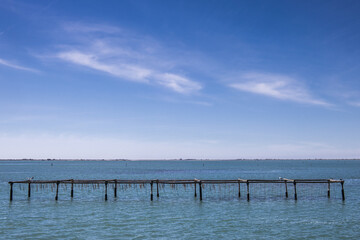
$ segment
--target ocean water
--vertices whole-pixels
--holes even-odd
[[[0,161],[0,239],[7,239],[360,239],[360,160],[313,160],[309,161],[295,160],[254,160],[252,161]],[[346,200],[342,201],[340,184],[331,185],[331,198],[327,199],[327,184],[310,185],[297,184],[298,201],[294,201],[292,184],[289,184],[289,198],[285,199],[284,186],[277,184],[250,186],[251,201],[246,201],[246,189],[243,185],[240,200],[237,195],[237,185],[217,186],[204,186],[202,203],[195,197],[193,186],[160,187],[160,197],[151,202],[149,185],[142,188],[132,186],[118,187],[118,197],[114,199],[111,185],[108,190],[109,200],[104,202],[104,186],[76,186],[74,190],[74,198],[70,199],[70,187],[60,186],[59,201],[54,201],[55,191],[50,185],[45,190],[33,185],[31,198],[27,199],[27,186],[19,187],[15,183],[13,201],[9,201],[9,181],[23,180],[33,176],[35,180],[56,179],[195,179],[278,179],[278,177],[295,178],[325,178],[344,179]]]

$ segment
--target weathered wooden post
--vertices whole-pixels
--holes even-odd
[[[327,195],[329,199],[330,197],[330,180],[328,180],[328,188]]]
[[[31,180],[28,180],[28,198],[32,197],[31,196]]]
[[[159,183],[159,181],[157,178],[156,182],[157,192],[157,197],[159,197],[159,185],[158,187]]]
[[[114,198],[118,197],[117,196],[117,181],[115,178],[114,183]]]
[[[13,183],[12,182],[8,183],[10,184],[10,201],[14,200],[13,199]]]
[[[59,186],[60,182],[58,180],[56,183],[57,187],[56,188],[56,194],[55,199],[57,202],[58,198],[58,194]]]
[[[75,197],[74,196],[74,181],[75,180],[71,179],[71,198]]]
[[[246,181],[247,187],[247,201],[251,200],[250,199],[249,185],[249,180]]]
[[[287,180],[284,180],[285,186],[285,195],[287,199],[288,197],[288,191],[287,184]]]
[[[344,188],[344,182],[342,179],[341,183],[342,191],[342,200],[345,201],[345,197]]]
[[[200,201],[202,201],[202,182],[200,179],[199,184],[199,189]]]
[[[240,186],[240,180],[238,180],[238,195],[239,199],[241,196],[241,192],[240,189],[241,191]]]
[[[150,182],[151,188],[151,201],[153,201],[153,181]]]
[[[196,185],[197,180],[195,178],[194,183],[194,196],[196,199],[197,196],[196,187],[197,183]]]
[[[109,200],[108,199],[107,191],[108,181],[105,181],[105,201]]]
[[[294,179],[293,183],[294,187],[294,199],[297,200],[297,191],[296,186],[296,182]]]

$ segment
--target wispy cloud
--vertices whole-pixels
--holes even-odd
[[[151,70],[139,67],[139,66],[121,63],[117,64],[105,63],[98,60],[98,56],[95,54],[88,54],[78,51],[72,51],[60,52],[57,56],[61,59],[77,64],[108,73],[117,77],[124,78],[131,80],[138,81],[147,82],[147,79],[151,73]]]
[[[264,73],[259,73],[253,72],[239,75],[234,83],[230,84],[230,87],[243,91],[249,92],[275,98],[278,99],[310,104],[326,106],[331,106],[327,102],[313,97],[309,92],[300,82],[293,78],[285,75],[281,75]]]
[[[74,24],[70,26],[66,25],[64,28],[66,32],[77,44],[62,46],[55,55],[55,57],[64,61],[109,74],[122,80],[135,81],[164,87],[181,94],[190,94],[198,91],[202,89],[202,84],[182,74],[177,73],[181,70],[176,70],[177,64],[172,61],[167,61],[170,57],[163,53],[167,51],[154,40],[146,37],[127,32],[111,26]],[[91,36],[89,41],[89,35]]]
[[[12,63],[6,60],[0,58],[0,64],[11,68],[24,71],[28,71],[36,73],[40,72],[38,70],[26,67]]]
[[[348,104],[356,107],[360,107],[360,101],[355,101],[351,102],[348,102]]]

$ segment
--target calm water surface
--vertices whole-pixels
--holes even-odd
[[[121,162],[109,161],[0,161],[0,239],[187,239],[342,239],[360,239],[360,161],[337,161],[333,160],[305,161],[270,161],[151,161]],[[237,198],[237,186],[233,185],[219,187],[205,186],[203,203],[193,197],[194,188],[178,186],[175,190],[168,186],[160,190],[160,198],[150,202],[150,190],[148,186],[142,189],[133,187],[119,188],[117,200],[113,198],[111,186],[109,190],[109,201],[104,202],[104,191],[103,186],[75,187],[75,199],[71,200],[69,187],[60,187],[59,201],[54,201],[54,188],[41,189],[33,186],[31,199],[27,199],[27,189],[14,185],[14,202],[9,202],[9,181],[23,180],[33,176],[36,180],[47,179],[173,179],[252,179],[278,179],[278,177],[297,178],[345,178],[345,186],[346,202],[341,201],[341,185],[331,185],[331,198],[327,199],[327,185],[308,186],[298,184],[298,202],[293,201],[293,188],[289,186],[289,198],[285,199],[283,186],[274,184],[251,186],[251,199],[248,203],[245,198],[246,190],[243,185],[241,198]]]

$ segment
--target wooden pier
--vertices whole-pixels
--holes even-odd
[[[60,183],[61,184],[71,185],[71,198],[74,198],[74,185],[89,185],[94,184],[98,185],[103,184],[105,189],[105,201],[108,201],[108,184],[113,185],[115,199],[117,196],[117,187],[120,185],[142,185],[140,186],[150,185],[150,200],[153,201],[153,187],[156,183],[156,197],[160,197],[159,190],[159,184],[166,185],[192,185],[194,188],[194,197],[197,198],[197,190],[196,186],[198,185],[199,189],[199,198],[201,202],[203,199],[203,186],[207,184],[215,185],[224,184],[238,184],[238,198],[241,198],[241,185],[246,184],[247,201],[250,201],[250,186],[254,184],[261,184],[259,183],[268,184],[275,183],[284,185],[285,193],[284,191],[285,198],[288,198],[288,184],[292,184],[294,192],[294,200],[297,200],[297,184],[318,184],[320,183],[327,184],[327,197],[330,198],[330,184],[341,184],[341,188],[342,200],[345,201],[344,184],[344,180],[340,179],[339,180],[333,179],[296,179],[280,178],[276,180],[254,179],[238,179],[230,180],[201,180],[197,179],[185,180],[162,180],[158,179],[152,180],[128,180],[118,179],[96,180],[76,180],[72,179],[64,180],[34,180],[14,181],[10,181],[10,201],[13,201],[13,188],[14,184],[24,184],[28,185],[28,198],[31,198],[31,186],[37,184],[44,185],[49,184],[56,185],[56,191],[55,200],[58,200]]]

